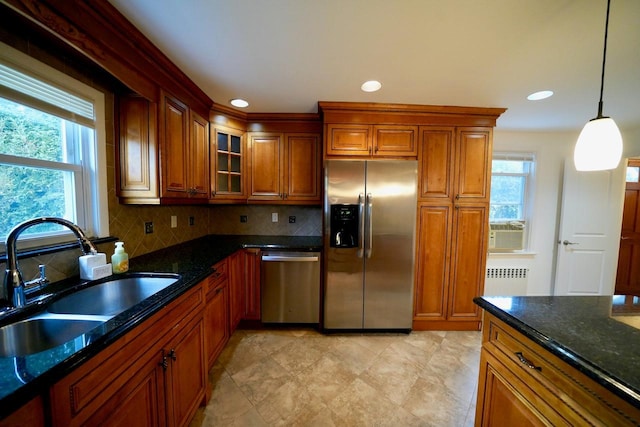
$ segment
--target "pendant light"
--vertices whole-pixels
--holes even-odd
[[[597,117],[587,122],[580,134],[575,147],[574,156],[574,162],[575,166],[578,171],[587,171],[608,170],[617,168],[622,155],[622,138],[619,130],[613,119],[602,115],[603,105],[603,94],[609,15],[610,5],[610,0],[607,0],[607,6],[602,67],[600,95]]]

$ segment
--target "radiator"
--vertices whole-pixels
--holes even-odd
[[[487,267],[485,281],[485,288],[484,295],[491,296],[496,296],[503,295],[507,296],[516,295],[527,295],[528,273],[530,269],[522,267]]]

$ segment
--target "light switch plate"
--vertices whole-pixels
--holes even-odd
[[[177,216],[173,215],[172,217],[171,215],[171,228],[177,228]]]
[[[276,212],[272,213],[272,222],[278,222],[278,214],[279,213]]]

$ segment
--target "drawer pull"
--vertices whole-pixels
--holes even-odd
[[[542,370],[542,368],[534,365],[530,361],[526,359],[522,353],[523,352],[516,352],[515,355],[517,356],[521,363],[528,367],[528,368],[540,371]]]

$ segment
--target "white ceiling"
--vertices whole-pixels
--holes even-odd
[[[230,99],[241,96],[250,102],[249,112],[276,112],[305,113],[317,111],[317,101],[346,101],[496,107],[509,108],[498,121],[498,128],[514,130],[580,130],[586,121],[596,116],[599,95],[606,8],[605,0],[126,0],[108,0],[117,8],[217,103],[228,105]],[[640,0],[612,0],[610,16],[604,97],[604,114],[614,118],[622,130],[640,127]],[[381,81],[384,86],[378,93],[365,93],[360,90],[361,83],[372,78]],[[550,99],[534,102],[525,100],[529,93],[549,88],[556,93]]]

